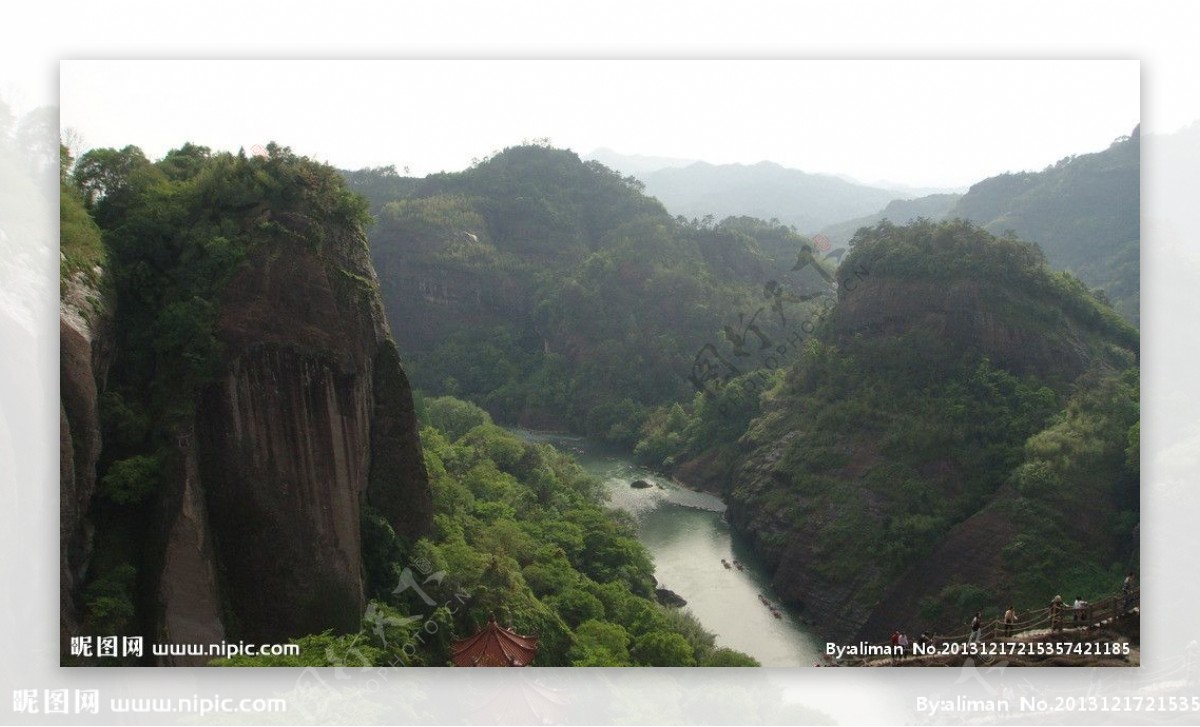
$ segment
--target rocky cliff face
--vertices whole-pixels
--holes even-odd
[[[191,426],[176,431],[175,449],[166,472],[164,487],[155,512],[154,551],[158,557],[153,562],[159,574],[153,595],[157,607],[154,641],[181,644],[209,644],[225,640],[226,634],[218,573],[219,564],[214,551],[213,532],[204,483],[200,476],[196,453],[196,438]],[[197,656],[161,656],[159,664],[175,666],[203,666],[209,659]]]
[[[226,372],[201,396],[196,417],[194,458],[206,508],[187,508],[188,476],[175,518],[180,530],[166,541],[168,556],[179,540],[202,545],[210,537],[220,576],[219,588],[236,618],[238,638],[271,641],[325,630],[348,631],[357,627],[364,607],[360,526],[361,507],[375,504],[401,537],[414,539],[428,532],[433,505],[420,447],[410,391],[381,309],[375,277],[361,236],[343,236],[322,255],[306,250],[262,251],[230,282],[216,333],[225,346]],[[204,599],[166,597],[163,603],[163,620],[212,621]],[[202,559],[177,562],[180,571],[198,584],[209,582]],[[170,580],[172,561],[167,559],[163,581]]]
[[[91,549],[92,526],[87,514],[96,490],[96,466],[102,447],[98,402],[113,355],[111,311],[97,281],[102,280],[102,272],[97,269],[91,279],[83,274],[77,274],[64,281],[60,310],[60,628],[64,640],[79,633],[80,615],[75,597],[86,571]]]
[[[861,597],[880,576],[879,569],[868,560],[855,570],[851,578],[831,578],[827,573],[828,560],[823,541],[834,525],[859,513],[857,505],[810,502],[803,529],[797,529],[788,509],[793,503],[770,505],[771,493],[786,488],[785,478],[779,473],[780,462],[796,435],[784,434],[774,446],[759,447],[742,460],[734,476],[737,487],[728,499],[728,520],[747,539],[772,570],[772,587],[783,601],[801,610],[821,633],[831,639],[849,641],[866,618],[870,610]]]
[[[321,247],[258,248],[236,274],[221,299],[216,335],[223,347],[223,372],[199,395],[193,420],[173,427],[160,489],[149,506],[142,591],[151,602],[143,618],[153,642],[212,643],[226,638],[270,643],[330,629],[340,632],[357,628],[365,605],[360,522],[363,506],[373,506],[403,539],[425,536],[431,526],[432,503],[409,385],[382,310],[377,283],[360,229],[330,228]],[[113,322],[92,291],[79,290],[64,296],[62,323],[61,481],[62,619],[64,638],[80,632],[79,604],[92,536],[87,512],[94,507],[101,442],[97,398],[114,351],[105,333]],[[163,657],[162,665],[204,665],[206,657]]]
[[[1081,322],[1060,314],[1055,321],[1041,319],[1042,303],[1028,295],[979,278],[967,278],[944,282],[905,280],[880,276],[859,281],[855,289],[842,295],[833,317],[834,331],[839,338],[861,335],[894,337],[916,330],[925,331],[941,340],[946,348],[962,352],[972,351],[986,357],[998,366],[1015,373],[1072,380],[1085,370],[1096,356],[1090,348]]]

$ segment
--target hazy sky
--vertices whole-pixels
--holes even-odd
[[[909,185],[961,186],[1003,171],[1041,168],[1069,154],[1099,150],[1140,121],[1138,61],[398,61],[394,62],[64,61],[61,66],[61,124],[79,131],[89,147],[137,145],[153,158],[188,140],[225,151],[275,141],[344,169],[393,164],[417,174],[457,169],[506,146],[542,136],[584,155],[601,146],[629,154],[698,158],[717,163],[772,161],[807,171],[845,174],[864,181],[886,180]]]

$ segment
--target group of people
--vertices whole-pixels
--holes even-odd
[[[1080,596],[1076,596],[1074,602],[1069,606],[1065,603],[1060,595],[1056,595],[1050,604],[1051,626],[1054,631],[1062,628],[1063,616],[1066,611],[1070,610],[1072,614],[1072,622],[1077,623],[1089,621],[1089,610],[1090,604]]]
[[[1005,638],[1012,636],[1015,625],[1018,619],[1017,613],[1013,605],[1009,605],[1003,616],[1001,635]],[[977,611],[971,622],[968,642],[977,642],[981,640],[984,621],[981,611]]]
[[[890,644],[894,647],[899,647],[893,649],[893,661],[897,660],[910,653],[910,648],[913,644],[905,632],[898,629],[892,632],[890,639]],[[922,632],[915,643],[927,647],[933,645],[933,640],[931,635],[927,632]]]
[[[1056,595],[1050,604],[1049,609],[1052,630],[1061,630],[1066,612],[1070,609],[1074,623],[1088,623],[1091,615],[1091,604],[1080,596],[1076,597],[1073,603],[1069,605],[1065,603],[1060,595]],[[1009,605],[1003,616],[999,633],[1005,639],[1013,635],[1018,619],[1018,615],[1013,606]],[[1122,588],[1123,599],[1122,610],[1128,612],[1132,607],[1135,576],[1133,572],[1129,572],[1124,580]],[[981,640],[984,626],[984,619],[981,611],[977,611],[971,621],[968,642],[977,642]]]
[[[1091,619],[1090,604],[1079,595],[1070,606],[1065,603],[1060,595],[1056,595],[1050,604],[1051,626],[1052,630],[1061,630],[1066,610],[1071,610],[1074,623],[1088,623]],[[1131,570],[1124,579],[1121,591],[1122,595],[1122,612],[1130,612],[1133,602],[1133,595],[1135,579],[1135,575]]]
[[[1050,603],[1049,610],[1052,630],[1061,630],[1066,612],[1070,610],[1074,624],[1087,623],[1091,620],[1091,604],[1079,595],[1069,606],[1060,595],[1056,595]],[[1121,591],[1122,595],[1122,612],[1128,612],[1132,607],[1135,575],[1131,570],[1124,579]],[[1011,604],[1003,617],[1003,636],[1007,638],[1012,635],[1017,615]],[[970,641],[978,641],[982,627],[982,612],[977,612],[972,622]]]
[[[1090,604],[1079,595],[1071,605],[1064,602],[1061,595],[1056,595],[1050,604],[1049,610],[1052,630],[1060,630],[1066,611],[1071,610],[1075,623],[1087,623],[1090,618]],[[896,629],[891,633],[890,642],[893,647],[894,661],[908,654],[912,643],[904,630]],[[1009,605],[1003,615],[998,632],[1002,638],[1009,638],[1014,635],[1019,618],[1018,614],[1013,605]],[[1133,572],[1129,572],[1122,585],[1122,611],[1129,612],[1133,603],[1135,576]],[[981,642],[985,622],[982,611],[977,611],[971,621],[968,642]],[[916,643],[929,646],[934,645],[933,637],[927,632],[922,632]]]

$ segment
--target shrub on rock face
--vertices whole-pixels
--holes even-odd
[[[695,665],[692,647],[684,637],[677,633],[669,632],[653,632],[639,639],[632,650],[633,658],[637,664],[647,666],[691,666]]]
[[[143,501],[159,487],[162,473],[161,461],[157,456],[143,455],[136,455],[116,462],[110,466],[101,481],[103,493],[113,502],[124,505],[136,505]]]

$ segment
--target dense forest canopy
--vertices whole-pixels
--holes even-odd
[[[426,462],[432,478],[437,514],[435,535],[406,548],[378,518],[368,522],[366,563],[372,595],[361,633],[354,637],[314,636],[322,648],[308,648],[301,657],[235,659],[230,665],[326,665],[352,643],[367,652],[372,663],[409,666],[446,664],[452,638],[472,635],[492,616],[519,633],[539,636],[537,666],[752,666],[758,663],[741,653],[716,646],[713,638],[689,613],[655,603],[653,565],[644,547],[635,538],[632,522],[603,506],[599,482],[585,473],[575,461],[547,445],[526,444],[493,423],[488,414],[475,405],[445,396],[425,401],[421,409]],[[409,626],[434,621],[436,633],[418,641],[411,638]],[[422,590],[407,584],[422,581],[432,583]]]
[[[434,175],[422,181],[411,195],[385,203],[370,239],[390,317],[397,322],[401,346],[409,356],[415,381],[426,391],[468,397],[504,421],[575,430],[631,445],[649,407],[689,396],[685,373],[695,352],[722,329],[731,310],[753,309],[767,279],[789,272],[807,240],[781,225],[745,218],[691,220],[673,218],[630,177],[623,177],[595,162],[583,163],[573,152],[533,145],[508,149],[462,173]]]

